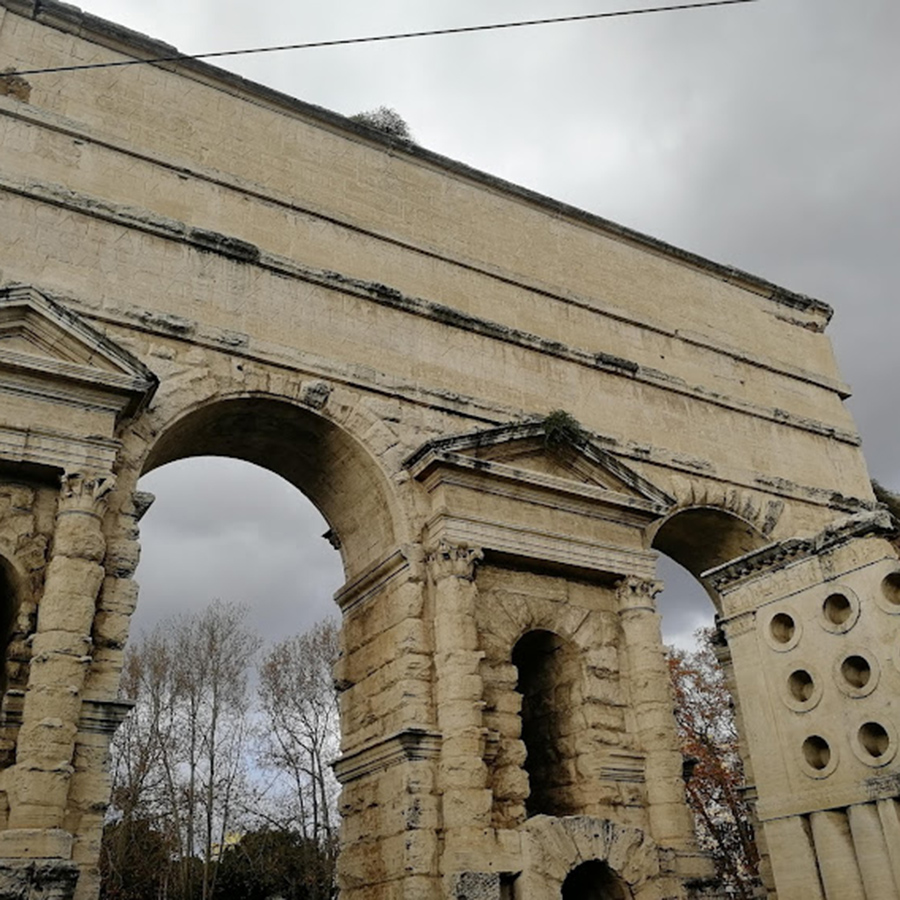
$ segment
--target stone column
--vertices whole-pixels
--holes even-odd
[[[72,836],[63,827],[73,767],[73,756],[86,671],[91,661],[91,634],[97,596],[104,577],[103,561],[106,549],[102,520],[108,495],[116,480],[111,474],[67,473],[62,477],[52,551],[38,612],[37,627],[10,791],[9,830],[0,835],[0,857],[71,858]]]
[[[772,820],[766,823],[765,833],[771,856],[771,865],[778,885],[777,900],[825,900],[820,880],[816,854],[802,816],[791,816],[785,818]],[[774,892],[769,891],[769,896],[775,896]]]
[[[628,669],[628,676],[640,750],[644,752],[650,829],[653,839],[662,847],[691,851],[695,849],[693,821],[686,802],[682,772],[682,757],[676,734],[669,674],[662,643],[660,621],[655,605],[655,597],[663,588],[662,582],[628,577],[617,583],[616,590]]]
[[[873,803],[851,805],[848,809],[847,814],[857,860],[860,870],[867,900],[896,900],[900,895],[900,885],[896,885],[888,848],[877,805]]]
[[[428,558],[428,569],[433,591],[435,698],[438,728],[443,737],[438,775],[438,787],[442,797],[442,822],[443,846],[441,871],[445,878],[481,866],[486,829],[490,829],[491,801],[487,768],[483,759],[486,734],[483,722],[483,685],[479,669],[483,653],[479,651],[475,613],[477,590],[474,583],[475,565],[484,556],[480,550],[442,543]]]
[[[847,816],[842,810],[813,812],[810,819],[818,863],[825,889],[826,900],[867,900],[854,849]]]
[[[899,891],[900,889],[900,801],[893,799],[883,799],[878,801],[877,805],[883,833],[887,847],[891,868]]]

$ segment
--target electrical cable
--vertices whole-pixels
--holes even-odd
[[[435,36],[450,35],[582,21],[679,11],[752,3],[759,0],[707,0],[699,2],[588,14],[451,28],[311,42],[194,54],[181,54],[141,59],[132,59],[101,63],[92,63],[17,71],[0,72],[0,77],[26,76],[150,64],[167,63],[255,54],[380,42]]]

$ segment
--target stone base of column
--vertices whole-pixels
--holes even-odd
[[[72,900],[79,874],[79,868],[74,862],[58,859],[8,860],[0,858],[0,897],[10,900]]]

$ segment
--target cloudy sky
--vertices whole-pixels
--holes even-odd
[[[749,4],[472,35],[231,58],[226,67],[304,100],[347,114],[388,104],[406,119],[419,143],[442,154],[828,302],[836,309],[830,332],[845,376],[855,389],[852,405],[874,477],[900,489],[900,423],[897,416],[898,264],[900,257],[900,119],[896,112],[900,83],[900,3],[891,0],[759,0]],[[143,590],[137,628],[145,627],[161,614],[218,596],[250,603],[257,625],[269,636],[300,628],[332,609],[330,595],[341,579],[336,556],[320,537],[326,525],[310,516],[308,502],[274,477],[242,464],[192,461],[163,468],[143,480],[159,499],[144,521]],[[634,0],[350,0],[251,3],[245,0],[81,0],[82,8],[194,52],[639,8]],[[695,607],[682,603],[679,586],[664,601],[670,634],[691,630]]]

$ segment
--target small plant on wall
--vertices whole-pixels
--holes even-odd
[[[570,444],[579,444],[587,440],[588,434],[578,421],[568,411],[558,409],[550,412],[541,422],[544,434],[544,442],[546,447],[558,447]]]

